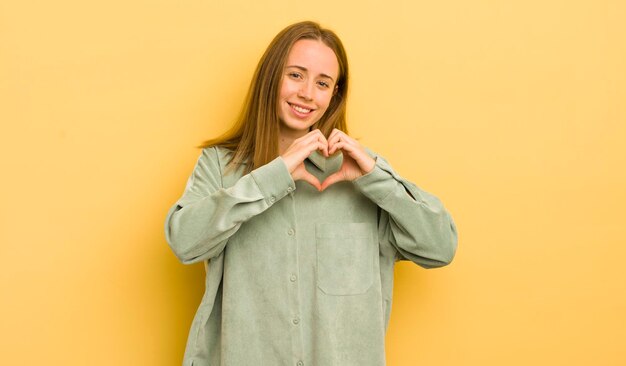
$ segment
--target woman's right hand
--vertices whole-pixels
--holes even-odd
[[[304,164],[304,160],[315,150],[320,150],[325,157],[329,157],[328,150],[328,144],[326,139],[319,129],[316,129],[303,136],[293,141],[293,142],[285,151],[281,156],[287,167],[294,181],[303,180],[314,186],[319,192],[321,189],[321,184],[317,178],[307,171]]]

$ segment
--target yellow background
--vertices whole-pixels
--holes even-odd
[[[0,364],[99,365],[175,365],[181,362],[189,325],[203,292],[203,267],[180,265],[164,240],[163,225],[166,212],[179,196],[200,152],[194,146],[228,128],[238,111],[257,60],[273,36],[288,23],[312,18],[335,30],[346,44],[353,75],[348,116],[352,135],[387,158],[399,173],[441,198],[455,218],[460,235],[458,255],[450,267],[428,271],[408,262],[397,265],[393,310],[387,338],[388,365],[626,365],[626,213],[626,7],[621,0],[547,1],[276,1],[1,1],[0,6],[1,207],[0,212]]]

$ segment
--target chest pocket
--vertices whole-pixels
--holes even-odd
[[[321,223],[316,225],[317,282],[318,288],[328,295],[353,295],[365,293],[373,283],[373,263],[376,246],[374,242],[370,224],[364,223]]]

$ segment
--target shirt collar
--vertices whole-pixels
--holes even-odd
[[[324,157],[319,150],[315,150],[308,156],[308,160],[319,169],[322,171],[334,171],[339,169],[342,163],[343,159],[343,154],[340,152],[335,153],[328,158]]]

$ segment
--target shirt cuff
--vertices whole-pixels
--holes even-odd
[[[372,171],[354,180],[353,183],[362,193],[374,202],[378,204],[384,202],[385,198],[394,191],[399,183],[395,179],[391,173],[381,167],[382,159],[376,159],[376,163]]]
[[[257,184],[266,201],[269,206],[273,204],[295,190],[296,188],[295,184],[283,160],[280,156],[267,164],[254,170],[250,173],[254,180]]]

